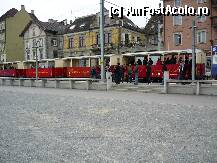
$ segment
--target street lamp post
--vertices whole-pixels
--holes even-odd
[[[105,69],[104,64],[105,66],[104,59],[104,0],[100,0],[100,35],[101,51],[101,79],[104,83],[105,79]]]
[[[38,55],[37,52],[39,47],[40,49],[41,45],[39,39],[36,43],[35,47],[34,47],[36,50],[36,80],[38,80]]]
[[[195,40],[196,33],[195,35],[196,29],[196,24],[194,19],[192,22],[192,80],[195,80],[195,65],[196,61],[195,48],[195,43],[196,45]]]

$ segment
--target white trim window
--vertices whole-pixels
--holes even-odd
[[[197,33],[197,42],[201,44],[204,43],[206,43],[206,30],[199,30]]]
[[[181,0],[174,0],[174,6],[179,7],[181,6]]]
[[[174,33],[173,35],[175,47],[176,46],[182,45],[182,33]]]
[[[197,0],[198,5],[199,4],[208,2],[206,1],[208,0]]]
[[[51,45],[54,47],[58,46],[57,45],[57,39],[56,38],[52,38],[51,41]]]
[[[199,23],[200,22],[205,22],[206,20],[206,16],[204,14],[203,16],[198,16],[197,18]]]
[[[176,16],[173,16],[173,25],[182,25],[182,16],[180,15]]]

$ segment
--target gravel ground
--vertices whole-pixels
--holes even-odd
[[[174,163],[185,163],[189,162],[196,163],[217,163],[217,97],[205,96],[168,95],[152,94],[117,92],[113,91],[109,92],[86,91],[74,90],[11,87],[0,87],[0,162],[38,163],[73,162],[87,162],[94,163],[109,162],[131,163],[135,162],[140,163],[146,162],[155,163]]]

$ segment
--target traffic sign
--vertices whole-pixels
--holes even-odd
[[[214,46],[213,47],[213,52],[217,52],[217,45],[216,45]]]

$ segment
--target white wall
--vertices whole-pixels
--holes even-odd
[[[41,47],[37,49],[38,59],[40,59],[38,60],[45,59],[47,58],[46,49],[46,36],[45,32],[41,29],[35,24],[31,24],[33,25],[30,25],[29,29],[25,32],[24,37],[24,52],[25,60],[34,60],[34,52],[36,49],[34,48],[33,47],[33,41],[36,41],[34,42],[40,41],[40,43]],[[41,49],[42,53],[42,57],[41,59],[40,54],[39,49]],[[27,58],[27,51],[29,51],[29,58]]]

